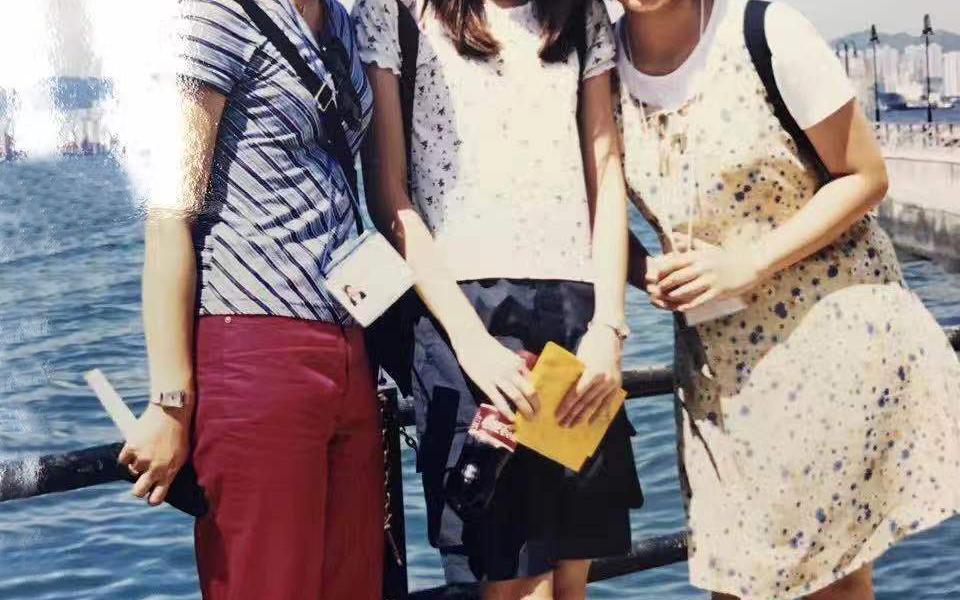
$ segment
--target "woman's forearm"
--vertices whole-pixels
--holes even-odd
[[[628,259],[628,230],[626,206],[622,178],[618,178],[615,172],[620,171],[611,165],[607,165],[600,175],[593,231],[592,254],[596,276],[595,283],[596,300],[594,319],[604,323],[621,323],[624,317],[624,306]]]
[[[882,174],[870,173],[858,173],[839,178],[826,185],[799,211],[779,227],[764,236],[754,247],[758,270],[768,276],[787,268],[820,250],[834,241],[860,220],[883,199],[886,189],[886,179]]]
[[[482,334],[486,331],[478,315],[457,284],[455,278],[444,263],[431,233],[418,213],[413,209],[406,187],[406,179],[395,174],[390,177],[391,168],[383,169],[380,162],[380,181],[378,186],[379,196],[370,206],[370,213],[379,231],[383,232],[404,257],[414,274],[415,289],[426,306],[439,322],[455,345],[468,342],[471,336]],[[364,163],[370,165],[375,164],[372,158]]]
[[[384,234],[404,257],[414,274],[416,291],[455,344],[486,331],[476,312],[458,286],[455,278],[444,263],[432,235],[420,216],[412,207],[407,185],[407,155],[400,115],[401,109],[397,77],[390,72],[372,65],[367,71],[375,94],[373,122],[363,150],[363,168],[366,186],[369,212],[378,230]]]
[[[167,202],[153,204],[149,207],[145,233],[145,258],[142,287],[143,316],[152,394],[184,390],[192,399],[193,383],[193,340],[196,308],[197,262],[192,233],[194,219],[203,204],[210,176],[219,123],[226,105],[226,97],[209,87],[185,85],[180,98],[182,112],[180,138],[183,144],[180,160],[179,189]],[[189,416],[192,412],[192,405],[177,414]]]
[[[816,252],[833,242],[883,200],[888,184],[885,162],[876,142],[872,126],[866,119],[855,101],[851,101],[835,113],[806,132],[835,179],[820,189],[809,202],[778,228],[764,236],[752,251],[760,274],[770,275],[788,267]]]
[[[615,121],[612,109],[612,94],[609,74],[602,74],[586,81],[581,99],[580,124],[585,176],[592,217],[592,255],[596,301],[594,319],[606,324],[620,324],[623,320],[628,261],[628,231],[626,193]]]
[[[196,282],[196,261],[189,222],[180,218],[154,215],[148,218],[145,235],[145,259],[142,288],[143,318],[150,376],[151,394],[181,390],[189,392],[193,391],[193,344]],[[184,412],[188,415],[192,413],[192,394],[188,394],[190,404]]]
[[[414,274],[416,291],[426,306],[437,319],[455,346],[470,342],[471,337],[484,334],[486,330],[475,310],[457,284],[456,279],[443,262],[432,235],[418,214],[411,208],[400,210],[397,214],[398,227],[393,228],[401,234],[401,243],[397,246],[403,248],[403,253]]]

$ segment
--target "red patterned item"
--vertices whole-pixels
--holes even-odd
[[[512,452],[516,449],[517,443],[513,431],[513,426],[494,406],[487,404],[482,404],[478,408],[468,432],[471,436],[481,442],[497,448],[505,448]]]

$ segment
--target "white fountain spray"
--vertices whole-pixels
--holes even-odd
[[[184,136],[182,109],[176,83],[177,60],[180,55],[176,32],[178,4],[175,0],[161,0],[134,2],[130,0],[86,0],[86,10],[92,29],[91,45],[101,64],[102,76],[112,83],[112,96],[102,107],[102,125],[116,137],[122,150],[118,157],[125,167],[140,201],[151,206],[173,206],[179,199],[181,150]]]
[[[56,74],[52,65],[53,42],[48,23],[48,6],[46,2],[31,1],[22,2],[5,2],[2,10],[4,26],[0,39],[0,89],[4,89],[8,97],[9,113],[7,126],[16,140],[16,148],[29,157],[46,157],[56,154],[61,143],[62,116],[55,106],[51,92],[50,83]]]

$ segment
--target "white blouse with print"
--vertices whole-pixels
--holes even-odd
[[[487,61],[461,57],[430,9],[423,11],[423,0],[402,0],[416,15],[421,30],[412,126],[411,199],[435,238],[447,266],[459,281],[489,278],[545,279],[592,281],[590,220],[576,113],[580,70],[576,51],[561,63],[545,64],[540,59],[541,31],[532,2],[506,9],[486,1],[488,28],[503,48],[498,56]],[[358,0],[353,10],[361,61],[399,73],[400,63],[396,0]],[[587,49],[582,78],[594,77],[614,67],[615,47],[608,16],[601,2],[591,2],[587,20]]]

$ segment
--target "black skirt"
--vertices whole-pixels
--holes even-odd
[[[624,554],[630,549],[629,509],[641,507],[643,500],[629,437],[636,434],[622,409],[595,454],[578,474],[521,446],[501,474],[489,513],[477,522],[463,522],[444,500],[443,481],[456,464],[481,394],[465,375],[440,325],[422,308],[414,323],[413,390],[420,447],[418,470],[422,473],[428,516],[428,533],[431,544],[441,549],[448,583],[480,580],[497,581],[536,576],[551,571],[559,560],[585,559]],[[493,279],[461,283],[461,287],[490,333],[508,348],[539,354],[550,340],[575,353],[594,311],[593,285],[579,282]]]

